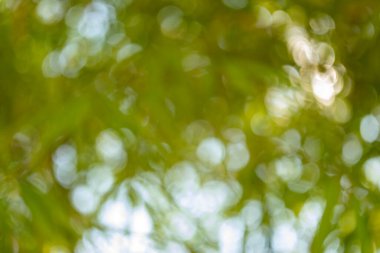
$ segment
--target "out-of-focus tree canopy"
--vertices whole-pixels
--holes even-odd
[[[86,253],[163,252],[167,253],[216,252],[226,253],[259,252],[291,253],[296,252],[380,252],[380,102],[378,97],[380,90],[380,1],[374,0],[153,0],[103,0],[81,1],[57,0],[0,0],[0,252]]]

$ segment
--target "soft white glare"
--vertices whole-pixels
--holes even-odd
[[[234,205],[240,199],[242,192],[241,186],[235,181],[226,182],[220,181],[208,181],[200,188],[198,176],[195,182],[191,179],[191,173],[188,178],[186,174],[181,174],[178,180],[183,182],[169,188],[172,195],[178,206],[189,212],[192,216],[197,217],[218,213],[227,207]]]
[[[16,143],[17,141],[17,145],[20,145],[23,149],[25,151],[28,153],[32,151],[31,142],[31,137],[26,134],[22,132],[18,132],[14,134],[13,138]]]
[[[338,238],[332,239],[330,237],[330,240],[325,240],[329,243],[326,243],[325,249],[324,253],[342,253],[344,252],[340,245],[340,240]]]
[[[332,76],[320,73],[316,73],[312,78],[312,88],[314,95],[318,101],[326,105],[330,105],[333,101],[335,96],[335,90],[334,86],[335,84],[335,80],[330,77]]]
[[[63,186],[66,187],[70,186],[73,183],[77,176],[76,168],[77,158],[76,150],[72,145],[64,144],[59,147],[56,151],[53,156],[53,169],[54,175],[59,183]]]
[[[150,206],[157,210],[166,210],[170,204],[165,191],[163,191],[162,186],[160,179],[156,174],[149,172],[145,172],[138,175],[139,176],[130,183],[136,193],[140,196],[140,199]]]
[[[247,6],[248,2],[248,0],[223,0],[223,3],[228,7],[232,9],[236,9],[236,10],[245,8]]]
[[[228,170],[231,171],[237,171],[241,169],[247,165],[249,161],[250,157],[250,154],[246,145],[244,142],[239,142],[237,143],[231,143],[227,145],[226,156],[226,165]]]
[[[156,253],[153,251],[155,251],[154,247],[153,242],[150,238],[150,237],[143,235],[132,233],[132,235],[130,237],[130,243],[129,248],[131,249],[127,252],[139,253],[141,252],[142,253],[149,252]]]
[[[210,214],[203,217],[202,218],[202,222],[199,224],[201,229],[203,229],[205,232],[205,236],[206,234],[211,241],[217,242],[219,239],[219,230],[221,225],[224,220],[224,217],[221,217],[222,214]]]
[[[331,30],[335,29],[335,23],[333,19],[329,15],[323,14],[325,15],[320,15],[317,17],[310,20],[309,24],[315,34],[321,35],[325,34]]]
[[[223,136],[229,141],[235,143],[240,142],[244,142],[246,141],[246,137],[244,132],[241,129],[237,128],[230,128],[223,131]]]
[[[224,221],[221,226],[219,230],[219,247],[220,253],[240,253],[242,250],[242,245],[244,233],[244,224],[240,217],[236,217],[234,218],[230,218]]]
[[[271,172],[272,171],[269,171],[266,165],[262,163],[258,165],[255,170],[256,174],[263,182],[268,183],[272,182],[274,181],[274,177]]]
[[[86,64],[87,60],[83,53],[84,49],[83,45],[78,41],[69,41],[61,51],[58,56],[58,66],[57,64],[58,69],[62,75],[69,77],[75,77],[82,67]],[[55,68],[55,65],[50,66]]]
[[[282,139],[282,147],[285,152],[290,153],[297,151],[300,148],[301,144],[301,136],[297,130],[295,129],[290,129],[283,134]]]
[[[327,68],[332,67],[335,61],[335,54],[334,50],[329,44],[325,43],[318,43],[315,49],[318,59],[318,64],[319,64]]]
[[[348,122],[351,118],[352,114],[350,105],[344,100],[339,98],[337,99],[336,99],[331,109],[332,117],[336,122],[340,123],[344,123]]]
[[[197,229],[193,221],[186,215],[182,213],[178,212],[170,214],[169,219],[170,217],[170,223],[171,229],[173,232],[174,237],[182,241],[186,241],[192,239],[195,234]]]
[[[46,194],[47,194],[51,186],[51,182],[47,181],[45,176],[43,174],[36,172],[35,172],[28,176],[28,181],[34,185],[37,189]]]
[[[289,51],[292,53],[294,61],[303,70],[305,75],[300,75],[301,79],[297,79],[306,91],[311,90],[314,96],[319,103],[325,106],[329,106],[333,104],[336,96],[343,88],[343,84],[338,73],[344,72],[344,68],[337,68],[342,71],[338,72],[333,66],[335,59],[335,52],[330,44],[322,42],[318,43],[310,39],[305,29],[297,26],[290,26],[286,32]],[[311,68],[318,69],[318,67],[322,67],[326,70],[324,72],[316,71],[310,71]],[[341,120],[345,121],[347,117],[336,117],[338,122]],[[315,22],[312,22],[313,26],[317,26]],[[341,108],[338,109],[346,109],[346,107],[343,108],[340,103]],[[290,76],[292,81],[296,80]],[[310,82],[311,87],[308,86]]]
[[[197,195],[195,204],[198,206],[195,210],[197,214],[216,213],[220,211],[224,208],[230,205],[239,199],[239,192],[235,192],[235,189],[228,185],[222,181],[209,181],[200,190]]]
[[[359,200],[363,200],[368,194],[368,190],[365,189],[360,187],[354,187],[353,192],[355,195]]]
[[[121,230],[125,229],[128,225],[131,218],[132,211],[126,201],[120,200],[108,200],[103,206],[100,212],[98,217],[100,224],[110,229]]]
[[[201,55],[196,53],[186,56],[183,60],[182,63],[183,68],[186,72],[201,68],[203,68],[209,65],[210,63],[210,59],[206,56]]]
[[[296,220],[296,216],[293,211],[287,208],[286,207],[284,202],[280,199],[276,199],[277,197],[272,196],[272,199],[270,200],[272,203],[267,202],[267,206],[269,214],[270,214],[271,222],[271,227],[275,229],[276,228],[281,226],[285,224],[291,226],[295,225]]]
[[[370,182],[380,188],[380,156],[379,156],[368,159],[364,164],[363,167],[365,176],[369,182]]]
[[[173,33],[179,28],[182,23],[182,15],[173,15],[166,17],[161,23],[161,29],[162,33],[170,36],[172,32]]]
[[[136,139],[137,139],[133,132],[130,129],[126,128],[122,128],[123,138],[125,147],[128,148],[136,144]],[[125,92],[126,92],[128,96],[137,96],[137,95],[132,89],[128,89],[128,87]]]
[[[48,54],[45,58],[43,62],[42,67],[43,72],[46,77],[55,77],[61,75],[61,74],[67,77],[75,77],[83,66],[85,65],[87,61],[86,57],[83,53],[84,49],[85,49],[81,42],[76,40],[71,40],[73,41],[68,41],[61,51],[54,51]]]
[[[128,43],[119,49],[116,56],[116,60],[119,62],[131,57],[132,56],[142,51],[142,47],[140,45],[132,43]]]
[[[305,193],[307,192],[314,186],[315,182],[315,181],[310,180],[306,180],[300,179],[302,180],[295,180],[288,183],[288,187],[291,191],[299,193]]]
[[[361,158],[363,153],[363,149],[361,144],[358,138],[355,135],[349,136],[343,145],[342,152],[342,158],[346,165],[353,165],[357,163],[360,159]]]
[[[183,21],[182,16],[184,15],[183,14],[182,10],[175,6],[167,6],[160,10],[157,17],[160,24],[161,31],[164,35],[168,36],[172,36],[176,34],[176,32],[180,27]]]
[[[352,183],[348,176],[347,175],[343,175],[340,180],[340,184],[342,188],[342,189],[347,190],[348,190],[352,187]]]
[[[153,223],[150,215],[146,208],[147,207],[141,206],[137,207],[133,210],[133,211],[131,223],[131,230],[133,233],[140,234],[144,234],[143,235],[151,233],[151,232],[153,228]]]
[[[61,68],[59,62],[59,52],[57,51],[53,51],[47,55],[43,61],[42,68],[43,73],[45,77],[49,77],[50,78],[59,76],[61,73]]]
[[[117,232],[101,231],[97,229],[92,229],[85,232],[82,239],[78,244],[75,249],[75,253],[105,253],[123,253],[130,252],[131,241],[129,237],[122,233]]]
[[[304,204],[299,214],[299,220],[298,218],[300,232],[301,232],[304,239],[311,240],[314,236],[314,234],[319,224],[321,218],[323,214],[325,206],[325,201],[322,199],[310,199]]]
[[[124,8],[128,6],[132,3],[133,3],[134,0],[112,0],[108,1],[111,2],[114,6],[120,8],[118,9]]]
[[[117,46],[118,44],[122,42],[122,40],[126,39],[126,37],[125,33],[121,32],[117,33],[115,33],[110,35],[107,40],[107,43],[113,46]]]
[[[86,175],[87,179],[87,184],[96,192],[100,194],[106,193],[106,192],[110,190],[114,182],[114,177],[113,172],[111,167],[107,166],[95,166],[88,171]]]
[[[315,64],[317,59],[316,58],[316,54],[313,49],[313,45],[309,40],[307,35],[305,29],[299,27],[293,26],[288,29],[287,32],[288,47],[292,54],[294,60],[298,66],[305,66],[311,64]]]
[[[10,213],[14,213],[18,215],[21,215],[29,219],[30,220],[32,220],[32,213],[28,206],[24,201],[19,195],[13,194],[13,196],[9,196],[8,199],[9,202],[8,207],[10,209],[8,209]]]
[[[278,26],[286,24],[290,22],[291,20],[289,16],[285,11],[281,10],[276,10],[278,11],[274,11],[272,15],[272,25],[274,26]]]
[[[284,65],[283,68],[283,70],[287,73],[288,77],[290,80],[292,84],[299,84],[301,81],[301,75],[296,67],[289,65]]]
[[[211,137],[203,140],[199,145],[196,151],[198,158],[202,161],[211,165],[216,165],[220,164],[223,160],[225,155],[225,148],[223,142],[218,139],[218,138]]]
[[[77,25],[82,16],[83,10],[84,10],[83,6],[77,5],[76,5],[72,7],[66,12],[65,18],[65,22],[67,26],[73,29],[77,29]]]
[[[276,88],[270,88],[267,93],[265,99],[266,106],[270,114],[276,117],[283,118],[288,118],[298,111],[299,107],[303,106],[303,100],[304,100],[303,96],[301,92],[294,89],[288,88],[280,88],[274,87]]]
[[[284,157],[275,161],[275,167],[277,175],[283,180],[286,181],[296,180],[297,179],[301,176],[302,172],[302,163],[299,157]]]
[[[125,152],[123,142],[115,132],[110,130],[106,130],[102,132],[101,132],[97,138],[96,143],[96,149],[99,156],[107,163],[118,166],[122,165],[125,161],[127,157],[127,153]]]
[[[250,127],[253,133],[260,136],[270,136],[273,130],[272,124],[273,124],[272,120],[271,119],[268,115],[262,113],[258,113],[254,115],[253,115],[250,121]]]
[[[186,191],[184,190],[180,192],[174,194],[174,198],[178,203],[179,206],[187,210],[192,216],[197,217],[218,213],[227,207],[234,205],[240,199],[241,195],[241,189],[233,184],[234,183],[227,184],[221,181],[209,181],[201,188],[195,191],[188,190]]]
[[[38,15],[44,23],[49,24],[59,21],[63,16],[64,12],[64,7],[65,1],[63,0],[41,0],[38,4],[36,11]]]
[[[321,141],[320,140],[313,137],[307,137],[304,143],[303,147],[306,153],[309,157],[310,159],[315,161],[320,159],[322,150],[321,143]]]
[[[257,14],[256,26],[260,28],[262,28],[269,27],[272,23],[272,16],[270,12],[264,7],[260,7],[262,6],[258,7]]]
[[[74,207],[77,210],[83,214],[89,214],[93,212],[94,212],[97,207],[98,203],[98,198],[90,187],[83,185],[82,186],[78,186],[74,188],[74,189],[71,193],[71,200]]]
[[[165,177],[165,183],[167,188],[169,192],[173,194],[177,194],[185,191],[189,191],[193,192],[199,188],[200,180],[199,176],[196,171],[194,167],[191,163],[187,162],[183,162],[175,165],[168,171]]]
[[[255,230],[261,223],[263,215],[263,209],[262,204],[260,201],[254,200],[250,200],[252,201],[247,202],[245,206],[243,208],[241,212],[242,212],[242,216],[248,228],[248,230]]]
[[[80,34],[86,38],[91,39],[100,39],[105,36],[108,31],[111,22],[114,18],[114,12],[113,7],[100,1],[96,1],[98,2],[94,2],[87,6],[83,13],[81,18],[78,23],[78,30]]]
[[[150,252],[155,253],[155,249],[154,249],[152,240],[147,236],[143,235],[136,234],[132,234],[130,237],[130,243],[129,248],[131,249],[127,252],[140,253]]]
[[[200,142],[202,139],[213,134],[213,129],[209,122],[208,122],[204,120],[199,120],[193,122],[188,125],[184,131],[183,130],[182,136],[187,142],[192,144]]]
[[[371,115],[366,115],[368,116],[363,117],[360,124],[360,132],[363,139],[365,141],[369,143],[371,143],[375,141],[378,137],[380,130],[380,126],[378,121],[375,116]]]
[[[257,229],[252,231],[248,234],[248,235],[245,246],[245,252],[264,253],[270,252],[268,240],[262,229]]]
[[[164,252],[169,253],[190,253],[190,252],[184,245],[177,242],[169,242],[166,247],[164,251]]]
[[[137,94],[132,88],[128,87],[124,90],[125,96],[121,101],[119,106],[119,110],[125,114],[128,114],[131,108],[135,103],[137,99]],[[133,143],[130,143],[131,141],[134,142],[135,136],[134,138],[133,132],[128,129],[123,129],[124,133],[128,139],[132,139],[133,140],[129,140],[129,143],[125,143],[130,146]]]
[[[297,246],[298,240],[297,232],[296,231],[292,225],[288,223],[284,223],[280,225],[279,225],[274,228],[274,232],[272,238],[271,244],[273,249],[275,253],[277,252],[282,253],[289,252],[294,252]]]
[[[178,205],[180,207],[185,210],[186,210],[195,216],[199,216],[200,214],[199,208],[201,208],[193,203],[198,202],[200,200],[196,198],[200,195],[198,195],[198,192],[193,192],[190,190],[184,190],[180,192],[173,192],[172,194],[175,201]]]

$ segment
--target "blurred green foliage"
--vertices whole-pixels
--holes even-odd
[[[380,158],[378,154],[380,125],[379,89],[380,71],[380,2],[373,0],[263,0],[176,1],[116,0],[71,1],[66,0],[0,0],[0,252],[47,252],[51,253],[88,252],[378,252],[380,248]]]

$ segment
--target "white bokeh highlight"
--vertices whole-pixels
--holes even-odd
[[[380,130],[380,126],[378,121],[375,116],[371,115],[365,115],[367,116],[363,117],[360,123],[360,132],[363,139],[365,141],[369,143],[371,143],[375,141],[378,137]]]
[[[213,137],[210,137],[205,139],[201,142],[197,148],[196,153],[199,159],[204,162],[211,165],[216,165],[220,164],[223,160],[225,156],[225,147],[222,141],[217,138]]]

